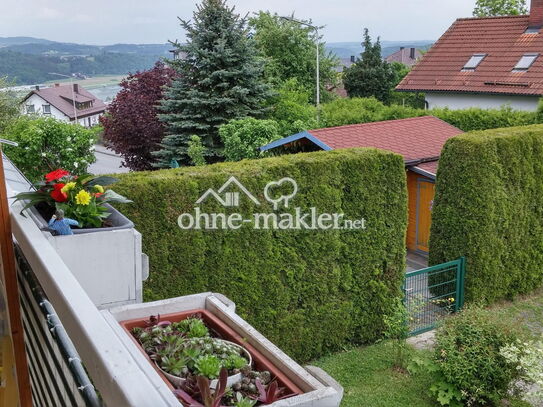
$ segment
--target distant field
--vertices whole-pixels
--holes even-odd
[[[124,79],[126,75],[105,75],[101,76],[97,76],[82,80],[80,79],[73,79],[76,83],[80,84],[87,89],[93,89],[102,87],[106,86],[110,86],[119,84],[122,79]],[[51,85],[55,83],[69,83],[71,79],[65,78],[59,78],[60,79],[46,82],[46,84]]]

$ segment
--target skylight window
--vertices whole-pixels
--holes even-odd
[[[474,54],[463,67],[463,70],[475,70],[486,56],[486,54]]]
[[[527,71],[531,66],[540,54],[524,54],[514,68],[513,71]]]

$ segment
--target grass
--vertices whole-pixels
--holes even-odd
[[[106,86],[115,85],[119,83],[123,79],[127,76],[125,75],[102,75],[83,79],[79,79],[73,78],[73,82],[80,84],[87,89],[91,89]],[[51,85],[55,83],[69,83],[71,79],[67,78],[63,78],[59,77],[58,79],[52,80],[45,83]]]
[[[507,301],[501,302],[491,307],[496,318],[503,319],[515,325],[519,328],[521,334],[523,334],[534,339],[540,339],[543,334],[543,288],[537,292],[529,296],[520,297],[512,301]]]
[[[393,369],[393,350],[389,343],[385,342],[374,345],[350,350],[325,357],[312,363],[322,368],[342,385],[345,390],[342,407],[403,407],[407,406],[428,407],[434,407],[438,405],[428,396],[428,390],[432,382],[430,374],[426,373],[420,373],[413,375],[399,372]],[[503,301],[490,308],[496,318],[504,320],[517,326],[521,335],[538,339],[543,335],[543,289],[532,295],[518,298],[513,301]],[[508,406],[513,407],[529,406],[520,400],[510,400]],[[430,356],[430,351],[412,351],[422,356]]]
[[[430,374],[424,373],[413,375],[399,372],[393,369],[393,350],[389,343],[384,342],[375,345],[359,348],[325,357],[311,364],[321,367],[344,387],[344,395],[342,407],[403,407],[407,406],[428,407],[436,407],[428,395],[428,389],[431,383]],[[429,355],[430,351],[412,351],[424,355]]]

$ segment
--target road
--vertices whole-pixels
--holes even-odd
[[[129,172],[129,168],[121,167],[122,158],[111,150],[107,149],[100,145],[96,145],[95,154],[97,161],[88,168],[89,173],[97,175],[119,173],[124,173]]]

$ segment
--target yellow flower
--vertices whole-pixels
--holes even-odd
[[[96,192],[100,193],[104,193],[104,188],[100,185],[95,185],[94,188]]]
[[[66,194],[75,187],[76,183],[74,182],[69,182],[65,184],[65,185],[61,190],[62,193]]]
[[[80,205],[89,205],[91,198],[90,194],[86,191],[81,189],[75,197],[76,203]]]

